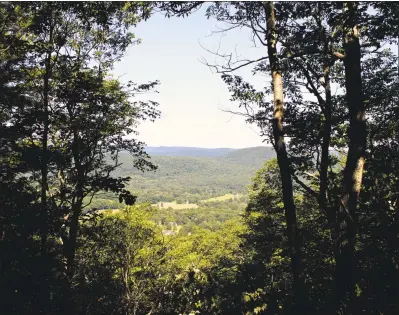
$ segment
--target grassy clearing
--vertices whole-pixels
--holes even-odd
[[[178,204],[175,202],[160,202],[157,204],[152,204],[152,206],[157,207],[161,209],[166,209],[170,207],[170,208],[178,210],[185,209],[194,209],[198,208],[198,205],[196,204],[186,203],[182,204]]]
[[[102,209],[100,210],[95,211],[98,213],[109,214],[113,213],[112,214],[119,212],[122,209]]]
[[[201,201],[204,202],[221,202],[229,200],[232,200],[236,198],[236,195],[232,194],[226,194],[224,195],[212,198],[205,200]],[[239,198],[239,195],[238,196]]]
[[[175,210],[192,209],[196,209],[199,207],[197,204],[191,203],[187,203],[179,204],[175,201],[171,202],[160,202],[156,204],[152,204],[153,207],[156,207],[160,209],[164,209],[171,208]],[[240,193],[239,195],[231,194],[226,194],[221,196],[215,197],[208,199],[200,201],[204,203],[213,202],[222,202],[230,200],[233,200],[241,197]],[[109,209],[105,209],[107,210],[99,210],[99,212],[104,211],[110,211],[112,212],[119,211],[119,209],[115,209],[111,210]]]

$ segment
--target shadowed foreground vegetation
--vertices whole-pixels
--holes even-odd
[[[399,89],[398,58],[393,49],[398,43],[399,5],[395,2],[6,2],[1,2],[0,10],[0,314],[256,314],[279,315],[310,314],[399,314]],[[146,152],[146,144],[137,140],[137,126],[144,121],[156,121],[160,115],[156,102],[149,99],[160,82],[123,83],[113,76],[113,68],[124,56],[128,47],[139,43],[133,32],[137,23],[145,23],[154,14],[164,14],[166,18],[186,18],[201,13],[225,26],[225,33],[237,28],[249,31],[258,48],[259,58],[234,60],[233,55],[216,53],[219,64],[209,64],[227,85],[233,102],[249,124],[257,125],[261,137],[272,146],[239,150],[194,148],[180,152],[175,148],[152,149],[153,159]],[[260,90],[253,86],[235,70],[247,68],[266,83]],[[173,202],[179,203],[180,209],[153,207],[150,203]],[[184,209],[187,202],[198,205],[197,209]]]

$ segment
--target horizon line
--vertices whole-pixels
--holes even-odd
[[[147,143],[146,148],[150,147],[155,148],[181,148],[200,149],[231,149],[235,150],[240,149],[254,148],[259,147],[268,147],[272,148],[272,146],[270,145],[260,145],[256,146],[240,147],[232,148],[234,147],[206,147],[196,146],[176,145],[148,145]]]

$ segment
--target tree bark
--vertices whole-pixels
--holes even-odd
[[[328,180],[329,153],[329,149],[331,137],[332,121],[332,99],[330,77],[330,71],[331,57],[329,38],[324,28],[324,63],[323,67],[324,79],[325,99],[324,106],[324,117],[325,119],[323,129],[321,152],[320,174],[319,191],[318,201],[322,212],[326,213],[330,222],[333,221],[333,214],[328,208],[327,200]]]
[[[76,197],[80,199],[74,205],[72,209],[72,214],[70,226],[69,238],[67,244],[66,256],[67,262],[67,272],[70,279],[73,275],[74,271],[74,265],[76,249],[77,238],[77,234],[79,226],[79,219],[81,212],[83,198]],[[81,194],[79,190],[77,193],[83,195],[83,190]]]
[[[49,104],[49,83],[51,67],[51,51],[49,51],[46,56],[45,65],[45,72],[43,80],[43,133],[42,137],[41,172],[41,221],[42,226],[41,231],[41,254],[44,256],[46,253],[46,247],[48,231],[48,218],[47,195],[48,179],[47,181],[48,171],[48,143],[49,121],[49,114],[48,110]],[[50,25],[49,41],[52,42],[53,32],[53,27],[54,26]]]
[[[346,29],[344,46],[345,52],[344,60],[345,74],[346,95],[347,105],[349,110],[350,122],[348,134],[349,140],[347,159],[344,171],[343,186],[343,190],[339,214],[340,219],[345,226],[341,229],[339,238],[336,245],[335,295],[335,312],[338,312],[347,298],[351,303],[356,298],[355,293],[355,274],[356,270],[355,257],[355,242],[357,231],[357,208],[363,173],[363,169],[365,160],[366,138],[366,126],[365,109],[362,91],[361,70],[361,57],[359,35],[357,23],[357,3],[347,1],[344,5],[344,12],[347,16],[345,28]],[[349,308],[344,314],[353,313]]]
[[[70,278],[72,277],[74,272],[74,263],[76,250],[78,229],[79,229],[79,218],[81,214],[84,196],[84,171],[82,167],[80,158],[79,154],[81,149],[79,137],[76,130],[74,133],[74,138],[72,148],[72,152],[74,157],[75,169],[77,173],[77,177],[75,189],[76,193],[75,196],[74,201],[71,208],[72,212],[70,227],[69,232],[69,239],[67,245],[66,257],[67,261],[67,272]]]
[[[283,124],[284,97],[282,77],[282,72],[279,63],[277,52],[276,28],[275,11],[273,2],[264,2],[263,5],[265,10],[267,26],[267,38],[268,56],[271,68],[273,90],[274,96],[274,111],[273,130],[274,146],[276,153],[282,182],[283,198],[287,228],[287,235],[289,244],[291,260],[291,267],[293,278],[293,291],[295,299],[294,305],[294,309],[298,314],[302,314],[306,313],[305,303],[306,299],[303,270],[302,271],[301,255],[296,210],[293,195],[293,188],[290,170],[290,165],[284,139]]]

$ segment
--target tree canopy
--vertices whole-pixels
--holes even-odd
[[[4,2],[0,4],[0,303],[1,314],[282,314],[397,314],[399,310],[399,93],[398,55],[395,49],[399,38],[399,6],[391,2],[91,2]],[[259,126],[262,139],[272,147],[230,151],[213,157],[159,156],[150,159],[144,142],[138,140],[138,125],[144,121],[156,121],[160,116],[157,103],[147,95],[156,91],[160,82],[123,82],[114,76],[114,67],[125,55],[128,48],[141,42],[134,35],[135,26],[160,13],[169,18],[188,18],[202,6],[206,6],[204,17],[225,24],[224,33],[242,27],[251,32],[259,57],[234,60],[233,55],[214,53],[222,62],[208,65],[218,73],[247,122]],[[261,88],[252,85],[236,72],[244,67],[265,81]],[[179,207],[162,206],[174,200]]]

